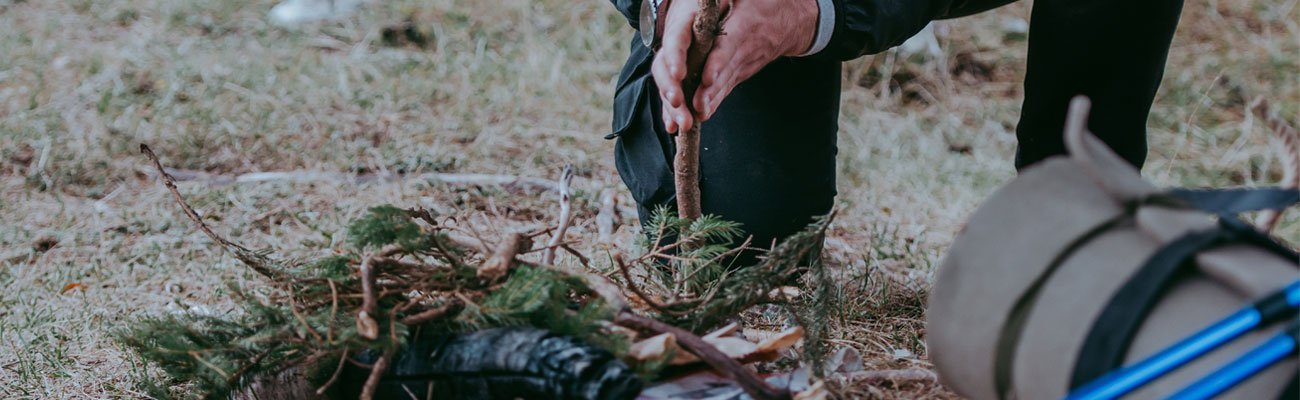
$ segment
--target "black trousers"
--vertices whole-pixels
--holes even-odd
[[[830,212],[836,192],[834,180],[840,82],[840,61],[817,57],[779,59],[736,88],[702,129],[700,170],[702,211],[741,223],[744,230],[755,237],[755,245],[762,247],[802,229],[812,217]],[[1182,0],[1036,0],[1032,9],[1024,103],[1016,132],[1019,142],[1015,165],[1020,169],[1065,151],[1062,135],[1068,103],[1074,95],[1087,95],[1093,102],[1088,128],[1130,163],[1140,167],[1146,158],[1145,123],[1162,75],[1169,45],[1182,8]],[[656,207],[675,208],[671,166],[674,142],[661,125],[658,92],[648,74],[650,52],[634,39],[631,54],[619,82],[612,137],[618,137],[615,154],[617,169],[637,202],[643,222]]]

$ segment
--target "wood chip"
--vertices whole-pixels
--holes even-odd
[[[792,327],[774,336],[769,337],[760,343],[757,347],[757,352],[762,353],[778,351],[792,346],[802,338],[804,332],[801,327]]]
[[[497,246],[490,258],[481,265],[476,274],[478,278],[490,281],[498,279],[506,275],[515,262],[515,256],[521,252],[526,251],[531,247],[531,240],[524,235],[516,232],[509,235]]]
[[[733,322],[705,335],[702,338],[706,339],[732,335],[739,330],[739,323]]]
[[[670,333],[663,333],[658,335],[639,341],[631,345],[628,350],[627,357],[635,360],[644,361],[658,359],[670,349],[678,348],[675,336]]]

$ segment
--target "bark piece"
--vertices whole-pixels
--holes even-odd
[[[520,233],[511,233],[502,242],[498,244],[491,257],[482,264],[476,274],[478,278],[491,281],[498,279],[506,275],[510,268],[514,265],[516,256],[521,252],[527,251],[531,246],[531,239]]]

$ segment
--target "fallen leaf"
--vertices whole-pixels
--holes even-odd
[[[732,335],[734,333],[739,329],[739,323],[733,322],[714,331],[709,333],[702,337],[704,339],[715,338]]]
[[[777,351],[791,346],[798,342],[803,337],[803,329],[800,327],[792,327],[776,335],[763,340],[757,347],[757,352],[763,353]]]
[[[83,283],[79,282],[74,282],[68,284],[64,286],[60,293],[61,294],[65,294],[69,291],[76,289],[81,289],[83,292],[87,287]]]
[[[675,335],[669,333],[663,333],[635,343],[630,346],[628,350],[627,357],[636,360],[643,361],[656,359],[660,357],[670,348],[677,348]]]

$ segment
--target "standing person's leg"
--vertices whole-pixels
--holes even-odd
[[[702,212],[740,223],[746,234],[754,235],[754,247],[764,247],[800,230],[815,216],[829,213],[835,193],[835,161],[840,85],[840,62],[821,58],[791,58],[776,60],[752,78],[739,85],[702,127],[700,172]],[[675,207],[671,177],[672,139],[663,129],[658,96],[650,96],[634,128],[622,133],[616,146],[616,164],[620,174],[636,199],[642,222],[647,222],[651,211],[660,206]],[[754,263],[753,253],[737,260],[740,266]],[[658,93],[652,87],[647,93]]]
[[[1182,7],[1183,0],[1036,0],[1032,10],[1024,101],[1017,131],[1019,143],[1015,166],[1020,169],[1054,155],[1064,154],[1063,133],[1065,117],[1070,99],[1081,94],[1091,98],[1092,107],[1088,125],[1091,131],[1129,162],[1140,168],[1145,160],[1147,151],[1145,132],[1147,117],[1162,76],[1169,47]]]

